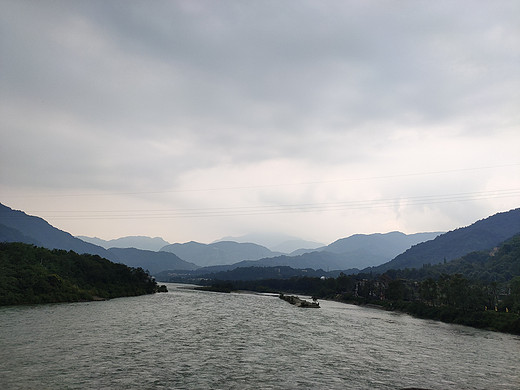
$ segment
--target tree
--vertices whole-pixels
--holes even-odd
[[[512,279],[509,285],[509,294],[505,300],[504,303],[509,309],[517,313],[520,313],[520,276],[516,276],[516,277]]]
[[[390,282],[386,291],[386,298],[389,300],[393,300],[395,301],[400,300],[404,300],[406,296],[406,287],[403,281],[401,280],[394,280]]]
[[[437,284],[432,278],[428,278],[428,279],[422,282],[420,286],[420,290],[419,291],[421,299],[433,306],[435,305],[435,300],[437,299],[438,295],[438,289]]]

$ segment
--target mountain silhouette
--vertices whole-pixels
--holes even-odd
[[[239,243],[231,241],[222,241],[206,244],[191,241],[183,244],[177,243],[165,246],[160,250],[163,251],[174,253],[184,260],[202,266],[223,265],[235,263],[244,260],[256,260],[261,258],[279,256],[280,252],[274,252],[263,246],[251,243]]]
[[[49,249],[58,249],[71,250],[80,254],[86,253],[95,254],[113,261],[111,254],[102,247],[89,243],[83,241],[62,230],[55,228],[42,218],[28,215],[21,211],[12,209],[0,203],[0,223],[5,226],[11,229],[11,232],[16,231],[22,236],[9,238],[2,241],[12,242],[15,241],[39,245]]]
[[[115,262],[122,263],[134,267],[140,267],[151,272],[158,272],[173,267],[180,270],[197,269],[196,265],[184,261],[170,253],[159,253],[136,249],[122,250],[108,250],[97,245],[83,241],[62,230],[55,228],[42,218],[28,215],[21,211],[12,209],[0,203],[0,242],[21,242],[44,247],[48,249],[58,249],[71,250],[80,254],[94,254]],[[163,264],[165,268],[160,269]]]
[[[78,236],[77,237],[84,241],[100,246],[106,249],[115,248],[134,248],[144,250],[155,251],[159,251],[163,247],[170,244],[160,237],[134,236],[129,236],[121,237],[116,239],[108,240],[104,240],[96,237]]]
[[[498,213],[494,215],[476,222],[466,227],[459,228],[440,235],[432,240],[415,245],[389,262],[379,266],[371,268],[370,271],[381,273],[391,269],[418,268],[425,264],[436,264],[458,258],[474,251],[485,250],[496,246],[520,232],[520,208],[506,212]]]

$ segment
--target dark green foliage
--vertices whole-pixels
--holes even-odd
[[[404,300],[408,297],[408,292],[405,283],[401,280],[394,280],[389,283],[385,294],[387,299],[392,300]]]
[[[158,280],[168,282],[191,283],[199,283],[200,280],[208,279],[209,280],[230,280],[234,281],[241,280],[286,279],[299,276],[318,276],[337,277],[342,271],[336,271],[326,272],[322,270],[306,269],[295,269],[288,266],[262,267],[253,266],[255,267],[239,267],[224,271],[200,273],[200,270],[179,272],[174,273],[167,271],[155,275]]]
[[[156,292],[160,293],[167,292],[168,292],[167,287],[164,285],[160,285],[159,287],[158,285]]]
[[[471,280],[479,280],[483,282],[493,282],[502,283],[508,281],[515,276],[520,275],[520,235],[516,235],[511,238],[496,248],[483,251],[470,253],[462,257],[448,262],[435,265],[426,264],[419,268],[408,268],[396,270],[389,270],[384,273],[394,279],[405,279],[424,280],[429,278],[436,279],[440,278],[443,274],[460,274]]]
[[[130,268],[121,264],[115,264],[97,255],[79,254],[71,251],[59,250],[52,250],[21,243],[0,243],[0,305],[76,301],[99,299],[106,299],[125,296],[132,296],[153,293],[158,289],[155,281],[142,268]]]
[[[336,278],[323,279],[319,278],[299,277],[288,279],[269,279],[258,281],[235,281],[217,282],[213,281],[213,285],[207,287],[208,290],[227,292],[235,290],[246,290],[277,293],[296,293],[309,295],[321,299],[328,299],[357,304],[375,304],[390,310],[399,310],[423,318],[427,318],[470,326],[520,334],[520,277],[516,277],[509,283],[499,286],[495,283],[486,283],[470,281],[459,274],[453,275],[444,275],[437,280],[427,279],[422,282],[402,279],[392,280],[385,275],[368,279],[357,275],[347,276],[343,274]]]
[[[460,257],[475,251],[479,251],[496,246],[520,232],[520,209],[515,209],[503,213],[499,213],[485,219],[476,222],[469,226],[445,233],[432,240],[413,246],[409,249],[396,257],[391,261],[380,266],[372,268],[373,272],[383,273],[391,269],[417,268],[425,264],[436,264],[443,263],[445,259],[449,261]]]
[[[342,273],[336,278],[300,277],[254,280],[229,281],[232,291],[238,289],[281,293],[281,292],[306,294],[320,298],[359,304],[375,304],[391,310],[400,310],[420,317],[434,319],[447,322],[520,334],[520,236],[516,236],[491,251],[471,253],[457,260],[434,266],[426,265],[420,269],[389,270],[384,275],[360,274],[348,276]],[[216,281],[207,280],[203,283],[211,284]]]

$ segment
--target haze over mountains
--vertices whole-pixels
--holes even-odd
[[[132,248],[110,248],[108,251],[120,262],[132,267],[140,267],[149,271],[152,275],[165,270],[165,268],[179,270],[194,270],[199,267],[195,264],[180,259],[176,254],[160,251],[151,251]]]
[[[520,209],[499,213],[468,226],[442,234],[438,232],[412,234],[408,235],[398,232],[367,234],[357,234],[314,249],[301,249],[289,255],[273,251],[261,245],[246,242],[220,241],[209,244],[203,244],[194,242],[170,244],[163,246],[158,250],[145,250],[137,248],[119,248],[113,247],[106,249],[90,242],[86,242],[54,227],[41,218],[29,215],[0,204],[0,241],[19,241],[49,248],[72,250],[79,253],[92,253],[130,266],[146,268],[153,274],[168,270],[185,271],[197,270],[197,273],[224,271],[244,267],[263,267],[286,266],[303,269],[307,268],[329,270],[348,270],[355,272],[361,269],[372,272],[381,273],[391,268],[396,269],[420,267],[424,264],[433,264],[454,259],[473,251],[491,248],[520,232]],[[167,242],[162,239],[137,236],[108,241],[100,240],[104,245],[126,245],[157,248],[161,244]]]
[[[138,250],[126,251],[108,250],[102,247],[86,242],[52,226],[41,218],[28,215],[21,211],[11,209],[0,203],[0,242],[22,242],[53,249],[71,250],[80,254],[86,253],[98,255],[112,261],[135,267],[141,267],[145,269],[164,269],[194,269],[198,267],[179,258],[175,254]],[[135,261],[136,257],[141,258],[139,262]]]
[[[408,235],[400,232],[388,232],[390,233],[356,234],[349,237],[340,239],[324,247],[319,248],[315,251],[328,252],[341,255],[349,260],[349,264],[353,267],[365,267],[385,263],[412,246],[422,242],[430,240],[443,233],[441,232],[432,232],[409,234]]]
[[[100,246],[106,249],[113,248],[133,248],[152,251],[159,251],[162,247],[171,244],[160,237],[130,236],[109,240],[104,240],[96,237],[78,236],[77,237],[84,241]]]
[[[328,270],[354,270],[382,264],[389,261],[413,245],[434,238],[440,234],[439,232],[413,234],[409,235],[399,232],[389,232],[391,233],[359,234],[338,240],[328,245],[313,250],[305,249],[297,250],[288,255],[273,253],[257,260],[253,259],[245,260],[239,262],[217,263],[210,267],[210,272],[225,271],[240,267],[249,267],[253,266],[260,267],[286,266],[303,269],[308,268]],[[179,257],[184,258],[176,249],[172,248],[172,252],[178,253]],[[205,271],[201,268],[198,273]]]
[[[60,230],[52,226],[42,218],[30,216],[21,211],[13,210],[6,206],[0,203],[0,225],[3,225],[1,232],[6,235],[0,236],[0,241],[14,242],[17,241],[43,246],[50,249],[59,249],[72,250],[80,254],[84,253],[97,254],[110,260],[114,260],[110,253],[103,248],[98,246],[81,240],[66,232]]]
[[[223,265],[232,264],[244,260],[253,260],[280,255],[281,253],[273,252],[263,246],[251,243],[239,243],[231,241],[221,241],[210,244],[203,244],[191,241],[183,244],[173,244],[163,247],[161,251],[171,252],[186,260],[201,266]]]
[[[215,241],[215,242],[224,241],[232,241],[240,243],[255,243],[265,247],[274,252],[280,252],[285,254],[289,254],[295,250],[299,250],[303,248],[308,249],[313,249],[324,246],[326,244],[301,239],[297,237],[278,233],[279,234],[269,233],[253,233],[235,237],[231,236],[225,237]]]

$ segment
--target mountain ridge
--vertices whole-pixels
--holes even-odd
[[[46,221],[39,217],[29,215],[19,210],[14,210],[0,203],[0,242],[20,242],[43,247],[49,249],[60,249],[69,251],[71,250],[79,254],[87,254],[98,255],[113,262],[139,267],[145,269],[154,268],[158,261],[163,261],[166,268],[173,266],[182,269],[194,269],[198,266],[188,263],[172,254],[162,255],[155,252],[151,253],[138,249],[131,251],[121,251],[117,253],[91,243],[86,242],[74,236],[51,225]],[[138,252],[135,251],[141,251],[138,256],[142,259],[139,263],[134,260]]]
[[[329,269],[330,270],[363,268],[383,264],[417,243],[437,236],[440,232],[426,232],[411,234],[407,234],[399,232],[391,232],[387,233],[358,234],[337,240],[330,244],[313,250],[306,250],[302,249],[288,254],[274,252],[264,247],[259,251],[258,244],[248,243],[237,243],[233,241],[217,241],[210,244],[204,244],[192,241],[183,244],[175,243],[160,249],[174,253],[181,258],[203,267],[220,267],[227,270],[243,266],[289,266],[295,268]],[[242,256],[238,256],[237,248],[245,249],[247,245],[256,249],[255,253],[242,251]],[[221,248],[228,245],[227,249]]]
[[[117,239],[105,240],[97,237],[79,236],[76,237],[82,240],[100,246],[106,249],[115,248],[132,248],[153,251],[159,251],[163,247],[170,244],[161,237],[152,237],[137,235],[139,236],[127,236],[116,238]]]
[[[209,244],[203,244],[192,241],[184,244],[169,244],[160,249],[176,256],[174,257],[157,252],[138,249],[124,251],[108,250],[82,240],[54,227],[42,218],[28,215],[21,210],[13,210],[0,203],[0,241],[10,242],[17,241],[50,248],[72,250],[78,253],[96,254],[112,261],[131,264],[136,261],[136,257],[142,259],[138,266],[160,272],[157,261],[161,260],[166,268],[174,267],[180,270],[187,270],[199,267],[216,266],[236,267],[245,266],[278,266],[285,265],[296,268],[331,269],[362,269],[362,272],[383,272],[392,268],[420,267],[424,264],[433,264],[458,258],[470,252],[493,247],[520,232],[520,208],[498,213],[469,225],[438,235],[438,232],[407,234],[399,232],[359,234],[337,240],[330,244],[317,250],[293,256],[274,251],[257,244],[220,241]],[[389,260],[383,257],[402,249],[398,245],[408,245],[411,239],[418,241],[437,234],[434,239],[412,245]],[[367,258],[380,264],[369,264],[363,263]]]
[[[29,215],[22,211],[18,210],[14,210],[0,203],[0,220],[2,225],[6,226],[19,232],[24,236],[33,240],[45,247],[51,249],[57,249],[72,250],[80,254],[87,253],[92,254],[96,254],[109,260],[114,260],[110,253],[100,246],[85,242],[73,236],[69,233],[56,228],[40,217]],[[29,242],[22,240],[23,243],[35,244],[35,242]]]
[[[209,244],[204,244],[193,241],[181,244],[177,243],[168,245],[160,249],[162,251],[174,253],[182,259],[193,263],[199,266],[226,265],[245,260],[255,260],[268,257],[272,257],[282,254],[277,252],[273,252],[267,248],[257,244],[251,243],[239,243],[232,241],[220,241]]]
[[[169,252],[144,250],[135,248],[113,248],[107,249],[118,261],[118,262],[131,267],[141,267],[150,272],[150,274],[155,274],[168,269],[183,270],[194,270],[199,268],[196,264],[185,261],[174,254]]]
[[[265,247],[274,252],[279,252],[287,254],[297,249],[304,248],[317,248],[325,245],[325,244],[313,241],[305,240],[298,237],[280,233],[267,233],[251,233],[240,236],[227,236],[214,241],[213,243],[224,241],[232,241],[240,243],[254,243]]]
[[[516,208],[505,212],[501,212],[477,221],[470,225],[453,230],[440,235],[434,239],[413,246],[387,263],[365,270],[368,272],[375,272],[382,273],[390,269],[416,268],[426,264],[436,264],[458,258],[474,251],[484,250],[491,248],[512,237],[520,232],[520,208]]]

